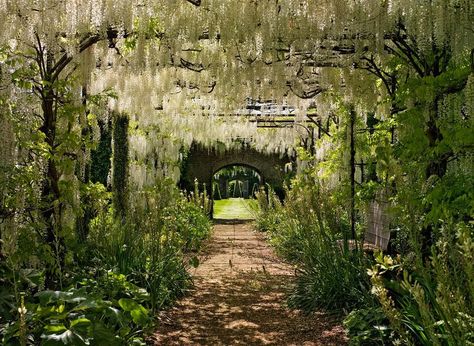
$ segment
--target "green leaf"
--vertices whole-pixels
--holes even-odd
[[[39,292],[35,295],[39,298],[41,305],[47,305],[51,303],[55,303],[59,301],[62,301],[70,303],[78,303],[87,300],[85,289],[78,289],[80,290],[68,291],[50,291],[48,290]]]
[[[41,344],[45,346],[68,345],[85,345],[87,344],[81,336],[77,334],[70,330],[66,330],[66,331],[60,334],[49,334],[51,335],[44,334],[40,337],[45,341]]]
[[[65,331],[68,329],[62,324],[58,325],[47,325],[43,328],[47,331],[51,333],[56,333]]]
[[[107,345],[120,344],[120,342],[117,342],[116,331],[112,328],[107,327],[102,323],[98,321],[94,321],[94,323],[92,326],[92,332],[93,338],[91,344],[99,346],[103,345]]]
[[[130,334],[131,330],[132,329],[128,326],[126,326],[122,327],[119,331],[119,334],[120,336],[125,338],[126,336]]]
[[[64,294],[64,292],[58,291],[53,291],[45,290],[47,291],[42,291],[37,293],[36,295],[39,299],[40,300],[40,304],[44,306],[50,303],[58,301]]]
[[[119,304],[122,308],[124,311],[128,311],[131,315],[134,322],[140,325],[145,325],[147,324],[149,320],[148,315],[148,310],[141,305],[135,302],[134,300],[126,298],[123,298],[119,300]]]
[[[71,311],[84,311],[90,309],[98,309],[102,308],[106,306],[102,300],[99,300],[88,297],[88,298],[72,309]]]
[[[90,325],[91,323],[92,322],[88,319],[84,317],[83,317],[76,319],[72,321],[71,320],[70,326],[71,328],[76,327],[80,327],[86,325]]]
[[[138,324],[142,326],[146,325],[149,321],[148,313],[147,309],[140,305],[140,308],[133,310],[130,312],[133,320],[136,324]]]
[[[119,303],[120,307],[125,311],[132,311],[139,308],[141,305],[137,303],[133,300],[128,298],[121,298],[118,303]]]
[[[120,310],[117,309],[113,307],[108,307],[107,310],[107,311],[112,313],[109,315],[112,315],[116,317],[117,318],[119,318],[121,314]]]

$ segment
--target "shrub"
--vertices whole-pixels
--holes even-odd
[[[196,264],[197,260],[188,251],[197,251],[210,230],[210,222],[201,209],[181,195],[175,186],[167,182],[163,182],[152,189],[131,195],[126,219],[116,218],[113,207],[104,202],[96,210],[97,216],[90,222],[90,231],[84,244],[77,243],[76,265],[69,264],[62,281],[64,289],[56,291],[44,290],[44,273],[32,270],[11,268],[1,261],[0,272],[0,331],[3,336],[2,343],[8,345],[28,343],[50,345],[62,344],[81,345],[98,345],[111,344],[118,345],[143,344],[144,333],[153,321],[152,314],[157,310],[172,303],[185,292],[191,283],[191,278],[187,271],[188,263]],[[24,304],[20,302],[19,291],[25,292]]]
[[[257,217],[255,221],[255,225],[258,231],[267,231],[271,232],[275,231],[282,220],[282,216],[283,210],[282,205],[278,197],[271,187],[267,186],[268,190],[268,194],[263,187],[255,194],[256,196],[257,205],[256,207],[257,211],[256,213]]]
[[[199,207],[188,201],[171,185],[163,184],[133,197],[127,220],[123,222],[113,218],[114,213],[112,209],[102,213],[92,222],[89,244],[91,250],[99,265],[125,275],[134,283],[146,289],[150,295],[150,308],[154,311],[170,304],[184,293],[191,282],[187,269],[186,252],[199,249],[201,243],[208,235],[210,231],[210,222]]]
[[[262,209],[262,213],[257,220],[257,224],[265,224],[269,219],[278,217],[278,222],[273,223],[267,229],[270,235],[271,241],[280,255],[298,266],[298,275],[295,287],[289,299],[290,305],[308,311],[318,308],[333,310],[342,308],[349,309],[374,302],[370,292],[370,281],[366,274],[366,269],[370,261],[359,248],[350,249],[344,236],[349,232],[343,219],[344,213],[342,207],[331,201],[330,191],[324,191],[318,183],[311,183],[303,181],[295,181],[293,188],[287,192],[284,207],[277,203],[271,206],[269,202]]]
[[[199,206],[193,203],[188,202],[185,198],[179,198],[176,204],[165,210],[165,228],[175,231],[180,238],[184,251],[195,251],[199,250],[202,241],[209,236],[210,228],[210,221]]]
[[[310,243],[303,251],[302,267],[298,276],[294,290],[290,297],[290,305],[307,311],[311,311],[320,308],[331,310],[341,310],[350,311],[354,308],[364,306],[373,300],[370,294],[370,283],[366,274],[366,266],[368,262],[360,251],[345,250],[338,246],[337,242],[333,245],[326,242],[320,242],[316,241]]]
[[[379,254],[376,265],[370,271],[373,287],[373,291],[377,296],[390,323],[390,327],[396,331],[404,344],[433,345],[469,345],[474,344],[474,240],[474,226],[461,223],[456,224],[445,222],[439,240],[432,248],[432,257],[424,263],[405,263],[399,258],[394,259],[390,257]]]
[[[394,332],[390,328],[388,325],[389,322],[383,310],[380,306],[375,305],[365,308],[355,309],[348,314],[344,320],[344,326],[347,330],[350,341],[350,345],[370,346],[375,345],[391,345],[395,338]]]
[[[144,304],[150,299],[146,290],[140,288],[127,281],[123,275],[119,275],[109,272],[101,276],[96,280],[88,278],[81,280],[75,285],[64,291],[41,291],[30,297],[29,302],[20,304],[18,320],[7,323],[1,327],[3,336],[2,343],[6,345],[23,344],[27,343],[46,345],[102,345],[106,344],[123,345],[144,345],[143,333],[151,325],[152,319]]]

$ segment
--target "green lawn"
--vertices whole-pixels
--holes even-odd
[[[216,200],[214,202],[214,219],[255,219],[255,216],[257,208],[257,204],[256,200],[251,199],[235,198],[228,198],[230,199]]]

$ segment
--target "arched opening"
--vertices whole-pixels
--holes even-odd
[[[259,171],[255,168],[247,165],[239,164],[232,164],[220,168],[213,174],[212,181],[213,213],[214,219],[254,219],[256,214],[257,206],[255,198],[256,194],[264,183],[263,177]]]

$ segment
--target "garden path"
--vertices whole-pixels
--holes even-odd
[[[347,343],[343,328],[335,318],[319,313],[308,315],[289,309],[285,305],[285,296],[294,277],[294,269],[277,258],[261,234],[254,231],[251,224],[240,221],[222,220],[213,227],[213,234],[202,254],[201,263],[193,272],[195,286],[190,295],[178,302],[175,307],[161,314],[159,330],[153,335],[154,345],[337,345],[343,345]]]

